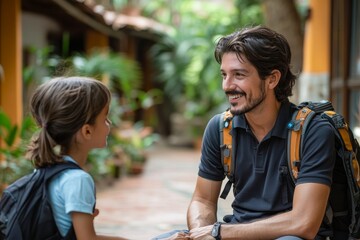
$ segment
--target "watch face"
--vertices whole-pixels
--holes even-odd
[[[215,237],[217,236],[217,229],[215,225],[212,230],[212,236]]]
[[[215,224],[214,225],[212,229],[212,232],[211,233],[212,237],[217,237],[219,233],[218,234],[219,228],[219,224],[217,223]]]

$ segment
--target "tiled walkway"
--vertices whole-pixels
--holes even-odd
[[[146,240],[165,232],[175,229],[186,229],[186,213],[194,188],[197,175],[198,164],[200,156],[200,151],[188,148],[170,147],[162,145],[158,145],[148,150],[149,157],[144,171],[141,175],[135,176],[126,176],[115,182],[112,186],[102,190],[97,193],[97,206],[101,213],[96,217],[95,222],[96,229],[98,233],[120,236],[135,240]],[[231,197],[227,201],[219,200],[219,217],[230,212]]]

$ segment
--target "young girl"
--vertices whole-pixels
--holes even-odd
[[[67,78],[56,78],[41,85],[37,88],[31,100],[31,112],[37,123],[41,128],[39,134],[33,139],[29,149],[29,157],[37,168],[44,167],[68,161],[78,164],[82,169],[85,165],[88,153],[91,149],[106,147],[111,122],[108,117],[111,96],[107,87],[99,81],[90,78],[80,77],[71,77]],[[97,236],[94,227],[93,219],[98,214],[98,210],[94,211],[95,201],[95,185],[91,176],[86,172],[80,169],[67,169],[56,175],[50,182],[48,186],[49,197],[56,223],[63,238],[70,231],[75,230],[76,238],[80,240],[99,239],[125,239],[113,237]]]

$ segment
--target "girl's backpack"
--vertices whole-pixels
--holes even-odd
[[[57,228],[48,199],[47,192],[47,184],[52,177],[66,169],[81,169],[77,164],[70,162],[65,162],[48,167],[36,169],[33,173],[27,175],[19,179],[7,187],[4,191],[0,200],[0,239],[17,240],[51,239],[54,240],[59,239],[63,239],[60,234]],[[73,227],[72,227],[65,239],[76,239],[75,233]]]

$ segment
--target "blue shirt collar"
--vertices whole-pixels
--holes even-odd
[[[72,162],[78,165],[79,165],[73,158],[67,155],[64,155],[63,158],[65,161]]]

